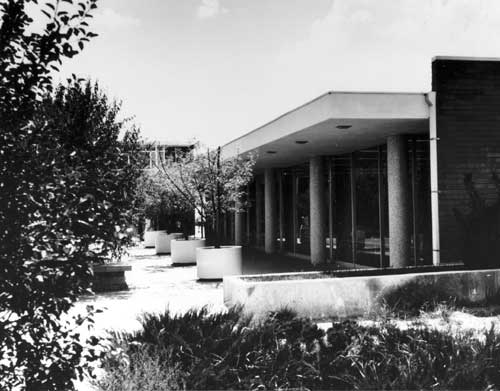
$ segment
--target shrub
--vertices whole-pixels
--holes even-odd
[[[465,297],[457,298],[455,294],[456,290],[456,286],[452,286],[453,282],[444,283],[437,283],[433,276],[427,278],[410,281],[395,288],[388,288],[379,293],[378,300],[378,306],[375,311],[377,315],[380,315],[381,309],[385,310],[392,316],[399,316],[404,317],[417,315],[422,311],[432,311],[443,306],[449,308],[464,307],[485,306],[498,305],[500,302],[500,298],[498,294],[489,296],[484,300],[480,302],[473,302]]]
[[[436,284],[431,277],[429,280],[421,280],[411,281],[389,291],[385,290],[380,293],[379,297],[380,305],[384,306],[392,314],[406,316],[417,316],[422,310],[427,311],[433,311],[439,304],[443,304],[453,305],[457,304],[453,293],[453,289],[445,285]]]
[[[55,220],[64,216],[66,233],[78,239],[79,243],[75,246],[83,250],[86,262],[105,263],[113,259],[119,259],[126,246],[131,243],[131,237],[126,230],[133,224],[138,207],[137,182],[141,174],[139,159],[139,131],[134,126],[128,127],[125,121],[118,120],[120,105],[116,102],[110,101],[95,82],[72,79],[65,85],[59,85],[53,94],[46,94],[35,117],[34,127],[43,131],[36,144],[36,148],[41,151],[37,157],[41,160],[49,160],[57,169],[53,177],[54,182],[65,181],[66,189],[59,197],[63,197],[57,205],[51,205]],[[31,192],[31,197],[43,199],[44,194],[38,194],[34,188]],[[46,171],[41,171],[39,180],[48,180]],[[52,230],[52,226],[48,224],[47,231]],[[61,214],[54,213],[61,209]]]
[[[101,381],[101,388],[106,389],[103,385],[119,382],[121,378],[140,379],[142,364],[134,361],[140,352],[147,352],[147,362],[156,362],[171,376],[169,386],[173,389],[478,389],[491,389],[500,386],[500,338],[491,330],[485,334],[482,342],[468,334],[455,335],[425,328],[413,328],[402,330],[389,324],[383,324],[378,327],[363,327],[352,321],[336,323],[325,332],[310,320],[298,318],[288,310],[272,314],[260,324],[254,325],[234,311],[223,314],[210,315],[203,310],[181,316],[161,315],[148,315],[143,322],[143,331],[115,338],[115,344],[122,346],[129,361],[110,356],[106,359],[107,374]],[[149,369],[148,376],[156,373],[157,369]],[[121,369],[120,377],[116,376],[117,367]]]
[[[38,33],[26,11],[27,3],[37,4],[36,0],[5,0],[0,3],[1,20],[0,31],[0,180],[0,376],[0,389],[23,388],[30,390],[67,390],[73,388],[73,379],[88,369],[85,362],[97,359],[94,347],[100,342],[91,336],[88,346],[77,330],[90,316],[78,316],[70,320],[67,313],[78,296],[88,288],[92,261],[101,262],[120,252],[124,241],[123,230],[128,222],[127,208],[132,204],[135,168],[122,164],[128,160],[122,153],[136,145],[134,132],[119,142],[120,124],[115,121],[116,107],[90,86],[85,87],[74,81],[53,93],[51,73],[57,69],[64,57],[71,57],[80,51],[94,34],[88,31],[88,23],[97,1],[46,0],[35,11],[40,11],[48,17],[45,27]]]

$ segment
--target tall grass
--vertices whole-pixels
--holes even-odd
[[[109,353],[103,364],[103,368],[105,372],[105,376],[97,381],[97,385],[101,390],[112,391],[130,391],[141,390],[148,391],[178,389],[177,383],[178,375],[175,365],[171,365],[167,362],[162,361],[159,355],[152,350],[140,345],[131,348],[133,345],[128,346],[118,339],[115,339],[115,348],[113,353]]]
[[[215,389],[477,389],[490,389],[500,386],[500,337],[491,329],[482,339],[472,338],[471,334],[456,335],[423,328],[401,330],[387,323],[374,327],[363,327],[353,321],[338,322],[325,332],[310,320],[297,318],[290,310],[271,314],[260,325],[252,325],[236,311],[213,315],[202,309],[178,317],[168,313],[146,316],[143,320],[143,329],[139,332],[115,337],[115,346],[124,348],[122,355],[108,355],[104,367],[107,373],[98,386],[104,390]]]

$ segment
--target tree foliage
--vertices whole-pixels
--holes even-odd
[[[59,215],[52,213],[52,218],[57,219],[64,215],[68,216],[67,210],[69,206],[74,218],[66,220],[67,226],[78,240],[78,248],[84,249],[86,262],[104,263],[120,257],[126,245],[131,244],[127,230],[133,222],[138,207],[137,192],[137,181],[141,172],[139,165],[139,133],[136,127],[126,128],[127,122],[118,119],[120,105],[116,102],[110,102],[96,83],[73,80],[67,85],[60,85],[53,94],[47,95],[43,100],[35,118],[35,128],[45,127],[46,135],[50,135],[44,150],[55,152],[58,156],[50,156],[51,162],[60,163],[64,168],[57,175],[64,171],[69,177],[71,191],[65,191],[65,201],[60,203],[64,211]],[[54,140],[58,146],[54,150]]]
[[[181,222],[182,226],[185,227],[192,225],[194,217],[194,209],[179,192],[173,190],[165,178],[156,170],[145,170],[141,176],[138,185],[141,204],[141,211],[144,217],[151,220],[153,227],[158,230],[165,230],[172,232],[177,229],[176,224],[177,221]]]
[[[97,87],[74,80],[53,92],[52,75],[64,58],[76,55],[94,34],[88,30],[88,22],[96,5],[96,0],[71,1],[67,0],[44,1],[42,6],[34,0],[2,0],[0,4],[0,176],[0,342],[0,390],[18,387],[30,390],[65,390],[73,388],[72,379],[85,372],[85,361],[96,359],[93,347],[98,341],[91,337],[87,346],[78,329],[91,315],[72,318],[66,315],[79,295],[88,288],[92,261],[101,262],[119,253],[127,238],[124,231],[131,215],[128,211],[134,204],[134,186],[138,171],[134,166],[137,131],[131,131],[119,140],[123,125],[116,117],[119,106],[108,101]],[[27,11],[28,6],[47,17],[45,26],[41,32],[34,31],[33,22]]]
[[[213,241],[216,247],[220,246],[220,230],[221,214],[242,211],[246,206],[248,200],[245,200],[246,186],[252,178],[255,161],[254,156],[237,156],[224,159],[220,158],[220,149],[214,150],[209,149],[204,153],[199,153],[186,156],[176,161],[170,161],[162,165],[160,172],[165,179],[166,184],[170,190],[180,195],[198,213],[205,228],[208,241]]]

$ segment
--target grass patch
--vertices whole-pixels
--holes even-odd
[[[119,338],[114,338],[115,345],[113,351],[109,352],[103,364],[103,369],[106,375],[97,382],[98,389],[109,391],[128,391],[143,390],[147,391],[160,390],[168,390],[177,388],[177,380],[179,376],[175,366],[168,362],[164,362],[160,356],[153,350],[146,346],[138,344],[134,345],[133,343],[129,345]]]

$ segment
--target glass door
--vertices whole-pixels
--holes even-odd
[[[301,175],[296,177],[296,213],[297,221],[296,225],[297,229],[296,234],[296,252],[300,254],[310,255],[310,221],[309,188],[309,177]]]
[[[380,233],[381,229],[379,208],[380,206],[379,197],[380,195],[379,186],[384,186],[379,179],[379,148],[373,148],[355,152],[355,158],[356,168],[354,172],[355,184],[355,210],[356,222],[355,242],[356,252],[356,263],[374,267],[379,267],[381,262],[381,248],[384,244],[381,241],[381,237]]]
[[[353,258],[352,245],[352,219],[351,196],[351,160],[350,155],[335,156],[332,160],[332,189],[331,196],[333,223],[332,221],[333,251],[333,255],[334,261],[347,262],[352,262]]]

